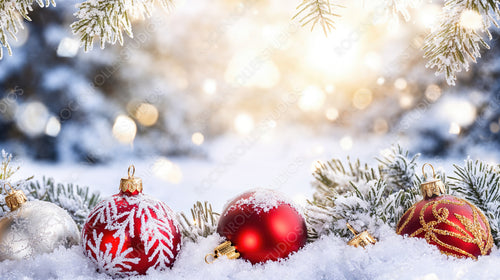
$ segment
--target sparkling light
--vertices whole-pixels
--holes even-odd
[[[305,112],[311,112],[320,110],[324,103],[326,98],[325,93],[319,88],[315,86],[309,86],[303,91],[298,102],[298,105],[301,110]]]
[[[352,102],[354,107],[358,109],[362,110],[368,107],[371,103],[373,98],[372,93],[369,89],[363,88],[361,88],[355,92]]]
[[[269,58],[265,58],[261,57],[261,54],[252,52],[243,52],[241,53],[237,53],[228,63],[224,76],[227,82],[235,86],[253,87],[262,88],[272,88],[280,81],[280,72],[278,66]]]
[[[441,95],[441,89],[438,85],[432,84],[426,88],[425,95],[428,100],[434,102],[438,100]]]
[[[441,11],[441,9],[438,5],[434,4],[428,4],[419,9],[418,18],[419,23],[423,26],[427,28],[430,28],[434,26],[439,18],[439,15]]]
[[[383,77],[379,77],[376,82],[378,85],[383,85],[385,82],[385,78]]]
[[[154,175],[161,179],[170,183],[177,184],[182,181],[183,174],[181,168],[176,164],[164,157],[159,157],[153,165],[152,170]]]
[[[374,132],[378,134],[384,134],[388,132],[389,128],[389,126],[387,122],[384,118],[377,118],[374,123]]]
[[[453,99],[449,100],[440,106],[440,112],[443,117],[449,121],[455,123],[459,126],[466,126],[472,124],[476,118],[477,112],[476,108],[472,105],[469,101],[460,99]]]
[[[217,84],[216,80],[212,79],[205,79],[202,86],[203,92],[209,95],[212,95],[216,93],[217,89]]]
[[[449,133],[452,134],[456,135],[460,134],[461,130],[461,129],[460,125],[455,122],[451,122],[453,123],[450,123]]]
[[[31,136],[36,136],[44,133],[47,122],[49,118],[49,112],[45,105],[39,102],[31,102],[20,107],[15,117],[18,128],[28,135]]]
[[[60,57],[74,57],[77,53],[79,49],[80,44],[78,40],[72,39],[74,38],[64,37],[60,42],[57,49],[57,55]]]
[[[45,134],[49,136],[56,137],[59,133],[61,129],[61,125],[58,119],[57,118],[52,116],[53,117],[50,117],[46,125],[45,130]]]
[[[193,132],[191,139],[194,144],[200,146],[198,145],[202,145],[204,141],[204,136],[203,134],[199,132],[195,132],[194,134]]]
[[[325,113],[326,118],[330,121],[334,121],[339,117],[339,113],[337,109],[332,107],[333,108],[328,108]]]
[[[460,25],[465,28],[470,29],[476,30],[477,29],[481,29],[483,26],[482,20],[482,16],[478,13],[476,11],[470,10],[465,10],[460,16]]]
[[[248,114],[244,113],[239,113],[241,114],[238,114],[234,121],[234,125],[237,132],[244,135],[250,133],[254,128],[254,121],[252,117]]]
[[[112,130],[113,136],[120,142],[126,144],[132,143],[134,140],[136,135],[137,129],[135,122],[130,118],[127,116],[123,115],[119,115],[115,120]]]
[[[492,122],[489,127],[491,132],[496,134],[496,133],[500,132],[500,125],[498,123],[494,122]]]
[[[414,100],[413,96],[412,96],[408,94],[403,94],[399,99],[399,103],[401,107],[401,108],[406,109],[410,108],[412,105]]]
[[[374,52],[368,52],[365,56],[364,60],[364,64],[369,68],[372,70],[379,70],[382,64],[382,59],[380,55],[378,53]]]
[[[158,109],[153,105],[148,103],[141,103],[137,109],[135,113],[135,116],[139,123],[140,123],[145,126],[151,126],[155,124],[157,122],[159,115]]]
[[[394,84],[395,88],[399,90],[403,90],[406,89],[407,85],[407,81],[403,78],[399,78],[395,80]]]
[[[340,145],[343,150],[349,150],[351,149],[353,145],[353,141],[351,137],[349,136],[344,136],[340,141]]]
[[[333,94],[335,91],[335,86],[331,84],[326,86],[325,85],[325,90],[327,94]]]

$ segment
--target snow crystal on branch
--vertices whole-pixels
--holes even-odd
[[[439,26],[426,37],[423,49],[425,52],[424,57],[428,59],[427,68],[436,68],[436,75],[444,73],[448,84],[454,85],[457,78],[456,74],[464,69],[468,72],[470,60],[475,63],[477,58],[481,56],[479,51],[483,48],[489,50],[489,46],[485,41],[480,33],[486,33],[487,37],[491,40],[492,36],[488,29],[493,25],[499,27],[497,21],[500,16],[500,11],[498,7],[498,1],[490,0],[477,0],[473,1],[451,0],[446,0]],[[480,25],[475,27],[464,25],[462,21],[463,14],[468,12],[477,15],[482,19]]]
[[[114,44],[118,41],[123,46],[123,30],[128,36],[133,37],[131,22],[131,17],[150,17],[155,4],[158,2],[167,10],[172,4],[171,0],[88,0],[77,5],[78,10],[74,15],[79,19],[71,25],[73,32],[79,36],[85,51],[91,50],[93,46],[94,37],[100,38],[100,47],[103,49],[106,43]]]

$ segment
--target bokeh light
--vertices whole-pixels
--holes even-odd
[[[394,84],[395,88],[399,90],[403,90],[406,89],[407,85],[407,81],[403,78],[399,78],[395,80]]]
[[[254,128],[254,121],[252,117],[249,114],[245,113],[239,113],[234,120],[234,126],[236,130],[239,134],[244,134],[242,135],[249,134]]]
[[[145,126],[151,126],[153,125],[157,122],[159,115],[158,109],[153,105],[148,103],[141,103],[135,112],[135,117],[138,121],[141,124]]]
[[[176,164],[164,157],[160,157],[154,162],[152,169],[154,175],[159,178],[170,183],[177,184],[182,181],[183,175],[181,168]]]
[[[360,110],[362,110],[368,107],[371,103],[373,99],[372,92],[368,89],[364,88],[360,88],[362,89],[357,90],[354,94],[352,102],[354,107]]]
[[[460,134],[461,130],[461,129],[460,125],[455,122],[451,122],[453,123],[450,123],[449,132],[451,134],[457,135]]]
[[[216,93],[217,89],[217,84],[216,80],[212,79],[205,79],[203,82],[202,88],[203,92],[209,95],[212,95]]]
[[[203,134],[199,132],[195,132],[194,134],[193,132],[191,139],[194,144],[200,146],[198,145],[202,145],[204,141],[204,136]]]
[[[330,121],[335,121],[339,116],[339,112],[336,108],[330,107],[332,108],[328,108],[325,113],[326,118]]]
[[[52,116],[53,117],[50,117],[46,125],[45,132],[45,134],[49,136],[56,137],[59,133],[61,129],[61,125],[59,121],[56,117]]]
[[[343,150],[351,150],[353,146],[353,141],[351,137],[349,136],[345,136],[340,139],[340,145]]]
[[[477,113],[476,108],[468,101],[464,99],[448,99],[439,107],[441,115],[447,120],[451,122],[455,123],[459,126],[463,127],[471,124],[475,121]]]
[[[303,90],[298,102],[298,105],[301,110],[305,112],[312,112],[317,111],[321,109],[325,101],[326,97],[325,93],[319,88],[315,86],[309,86]]]
[[[34,101],[36,102],[30,102],[23,105],[19,108],[15,116],[16,120],[16,124],[21,131],[32,137],[37,136],[45,132],[46,125],[48,120],[50,116],[48,110],[44,104]]]
[[[112,130],[113,136],[120,142],[125,144],[129,144],[133,142],[135,138],[137,132],[137,128],[135,123],[130,117],[123,115],[119,115],[115,120]]]
[[[482,18],[480,14],[475,11],[471,10],[466,10],[460,14],[460,25],[465,28],[475,30],[479,29],[483,27]]]
[[[57,55],[60,57],[72,57],[76,56],[77,53],[80,46],[80,42],[79,41],[69,37],[64,37],[60,42],[57,48]]]
[[[432,102],[434,102],[438,100],[441,95],[441,89],[438,85],[434,84],[431,84],[426,88],[425,95],[428,100]]]

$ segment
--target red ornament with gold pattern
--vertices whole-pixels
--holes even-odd
[[[459,257],[469,257],[475,259],[479,256],[490,254],[493,244],[493,240],[490,227],[487,219],[483,213],[476,206],[465,200],[454,196],[445,194],[445,187],[442,181],[436,179],[432,165],[428,164],[423,164],[422,173],[426,165],[431,166],[433,173],[433,179],[422,183],[421,189],[424,199],[417,203],[407,210],[398,223],[397,228],[397,233],[401,235],[407,235],[411,237],[425,238],[428,243],[437,246],[443,254]]]
[[[305,245],[307,238],[307,230],[305,220],[292,203],[287,201],[284,196],[276,191],[261,189],[244,193],[228,203],[221,215],[218,225],[217,232],[228,240],[215,248],[214,254],[208,254],[205,260],[209,263],[223,254],[231,259],[240,257],[254,263],[252,264],[285,258]]]
[[[82,231],[82,241],[85,254],[92,259],[100,270],[114,276],[126,276],[146,273],[149,268],[162,269],[172,266],[181,246],[181,236],[174,214],[166,204],[142,193],[142,179],[134,177],[135,168],[132,164],[129,168],[128,178],[122,178],[120,184],[120,192],[113,196],[100,202],[92,211],[88,217]]]

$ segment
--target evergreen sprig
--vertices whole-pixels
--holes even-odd
[[[495,244],[500,247],[500,238],[499,234],[500,226],[500,166],[495,166],[479,161],[474,161],[470,159],[465,161],[465,167],[454,165],[455,169],[455,176],[450,178],[450,189],[463,197],[481,209],[489,221]]]
[[[181,231],[184,238],[188,238],[193,241],[197,241],[199,237],[206,237],[214,233],[215,233],[217,226],[220,214],[213,212],[211,203],[206,202],[202,203],[198,201],[193,206],[191,210],[191,220],[182,212],[177,217],[181,227]]]
[[[80,229],[83,225],[87,217],[100,200],[100,196],[98,192],[90,193],[90,192],[88,187],[82,187],[70,183],[66,185],[60,183],[56,183],[52,177],[47,179],[44,177],[42,181],[31,182],[26,186],[25,190],[28,198],[46,201],[56,204],[67,211],[76,223]]]
[[[138,17],[150,17],[153,9],[157,2],[165,9],[169,9],[173,4],[172,0],[144,0],[140,1],[134,0],[88,0],[77,5],[78,10],[75,14],[78,20],[71,24],[72,31],[79,36],[81,42],[84,47],[85,51],[91,50],[93,46],[94,38],[100,38],[100,47],[104,48],[106,43],[114,44],[118,41],[123,46],[123,30],[129,37],[133,37],[131,22],[131,16]]]
[[[335,23],[334,18],[341,16],[333,11],[341,6],[336,4],[329,0],[303,0],[297,7],[297,12],[291,20],[300,17],[299,21],[303,27],[311,23],[311,31],[314,29],[315,25],[319,23],[322,27],[326,36],[333,29],[335,29]]]
[[[33,11],[33,0],[0,0],[0,60],[3,56],[3,48],[5,47],[10,55],[12,55],[12,50],[9,43],[9,35],[12,39],[17,40],[16,35],[20,29],[24,29],[22,19],[30,21],[29,12]],[[57,6],[53,0],[45,0],[45,4],[43,0],[37,0],[37,2],[40,7],[48,7],[52,4],[53,7]]]
[[[363,164],[358,160],[353,162],[348,159],[346,165],[337,159],[321,164],[314,174],[316,181],[312,183],[316,191],[306,210],[306,219],[309,226],[309,239],[313,240],[325,234],[334,234],[345,237],[351,236],[344,224],[347,222],[361,228],[368,228],[374,231],[384,223],[394,228],[399,219],[403,214],[419,197],[419,188],[421,179],[415,175],[416,161],[419,155],[409,156],[409,152],[395,145],[386,156],[379,160],[379,166],[371,167],[367,164]]]
[[[438,27],[426,37],[423,49],[425,52],[424,57],[428,59],[427,68],[436,68],[436,74],[444,73],[446,80],[449,85],[455,85],[456,78],[456,74],[464,69],[468,72],[469,66],[469,62],[476,62],[476,58],[480,57],[480,49],[489,49],[489,46],[483,38],[482,33],[486,34],[490,41],[492,36],[488,29],[493,25],[499,27],[497,20],[500,18],[500,11],[497,0],[471,0],[467,1],[457,0],[447,0],[445,3],[443,13]],[[468,11],[472,11],[482,16],[482,27],[477,30],[461,25],[461,17],[463,13]]]

